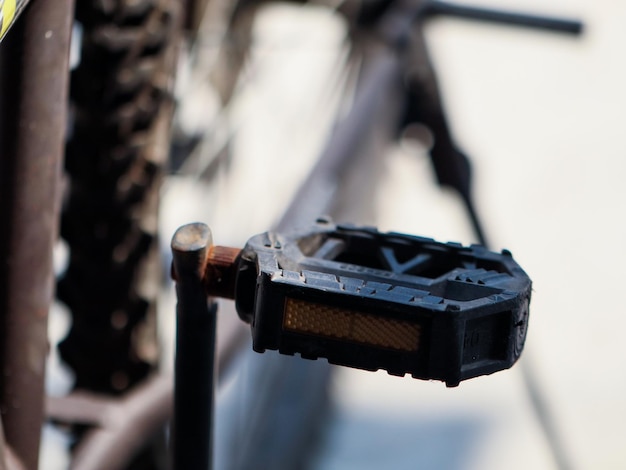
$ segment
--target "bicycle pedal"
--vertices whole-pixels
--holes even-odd
[[[269,349],[292,355],[298,352],[303,358],[314,359],[324,356],[330,363],[368,370],[383,369],[394,375],[411,374],[414,378],[442,380],[449,386],[456,386],[462,380],[510,368],[521,354],[526,336],[532,282],[508,251],[496,254],[479,245],[466,247],[456,243],[440,243],[431,239],[396,233],[382,233],[373,228],[334,224],[328,220],[322,219],[309,231],[289,233],[267,232],[250,238],[237,260],[234,296],[239,317],[252,325],[253,349],[259,353]]]

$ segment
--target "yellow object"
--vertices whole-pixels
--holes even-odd
[[[287,298],[285,302],[285,310],[283,320],[283,329],[299,333],[316,335],[350,342],[354,342],[388,349],[406,351],[417,351],[421,334],[421,326],[411,322],[377,316],[331,306],[291,298]]]
[[[2,39],[12,22],[15,16],[16,6],[16,0],[0,0],[0,39]]]

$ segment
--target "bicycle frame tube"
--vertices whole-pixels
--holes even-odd
[[[73,0],[36,1],[1,46],[0,104],[0,216],[5,223],[0,235],[0,365],[3,372],[0,378],[0,404],[5,435],[8,444],[27,468],[37,468],[40,435],[43,417],[44,375],[47,350],[47,313],[53,297],[52,250],[56,240],[60,201],[59,187],[66,121],[69,46],[73,12]]]

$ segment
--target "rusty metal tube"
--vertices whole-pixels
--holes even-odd
[[[172,238],[173,268],[176,281],[177,306],[174,407],[174,419],[172,433],[172,460],[174,469],[205,470],[212,468],[212,438],[215,372],[215,349],[217,304],[207,298],[204,285],[204,276],[212,242],[212,237],[208,227],[200,223],[186,225],[178,229]]]
[[[0,216],[4,224],[0,237],[0,404],[7,443],[28,469],[37,468],[40,437],[43,415],[44,377],[45,362],[48,349],[47,332],[47,315],[53,296],[52,253],[57,234],[59,207],[59,188],[66,123],[69,48],[73,13],[73,0],[34,1],[0,45]]]

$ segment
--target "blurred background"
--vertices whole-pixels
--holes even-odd
[[[434,19],[426,28],[428,43],[441,85],[446,109],[459,145],[467,152],[473,163],[477,204],[495,249],[509,248],[535,282],[527,347],[520,364],[508,371],[466,382],[454,390],[443,385],[342,368],[335,371],[332,396],[338,405],[316,464],[319,469],[378,468],[557,469],[553,445],[572,469],[623,468],[625,464],[626,375],[622,334],[624,314],[615,296],[620,290],[620,267],[626,255],[622,241],[626,230],[620,210],[626,195],[622,180],[624,175],[623,110],[626,103],[626,63],[621,52],[626,7],[618,2],[529,1],[491,1],[481,5],[578,18],[585,22],[584,36],[577,38],[450,19]],[[200,209],[196,214],[185,214],[176,198],[191,187],[172,190],[171,215],[164,215],[170,231],[179,224],[198,219],[210,224],[219,243],[242,243],[252,234],[267,230],[314,159],[328,131],[329,118],[338,103],[333,84],[342,56],[341,41],[344,33],[340,20],[322,8],[305,9],[293,7],[271,7],[259,18],[254,52],[229,117],[237,130],[231,166],[214,200],[199,189]],[[379,228],[468,243],[474,238],[457,197],[436,186],[425,148],[407,145],[391,148],[383,158],[385,170],[377,190],[354,196],[374,207]],[[526,368],[544,409],[537,409],[523,377]],[[550,424],[552,435],[548,439],[539,419]]]
[[[626,261],[623,203],[626,199],[624,122],[626,67],[623,51],[626,4],[615,0],[480,1],[485,6],[581,19],[586,26],[580,38],[441,18],[427,24],[426,35],[454,136],[473,164],[475,198],[494,249],[508,248],[534,281],[528,337],[521,361],[510,370],[464,382],[458,387],[343,368],[333,368],[330,409],[318,447],[307,463],[315,470],[346,469],[626,469],[626,356],[621,335],[626,327],[626,316],[620,301],[622,264]],[[195,68],[182,67],[177,86],[182,106],[178,118],[179,132],[203,136],[196,152],[179,171],[168,177],[163,188],[161,226],[164,253],[177,226],[199,220],[211,226],[215,244],[237,246],[273,225],[314,162],[334,121],[345,105],[341,91],[349,81],[343,73],[345,27],[331,8],[271,5],[258,16],[254,31],[255,41],[228,108],[222,110],[210,81],[218,41],[213,31],[200,38]],[[436,186],[426,144],[402,142],[380,156],[382,168],[377,186],[354,196],[354,219],[346,209],[346,221],[378,225],[379,229],[411,233],[444,241],[475,242],[469,223],[457,196]],[[160,312],[166,357],[172,357],[173,301],[171,286],[164,294]],[[225,405],[217,423],[217,435],[223,422],[234,419]],[[63,321],[52,322],[53,335],[62,335]],[[363,203],[371,210],[367,220],[360,220]],[[220,149],[228,145],[229,160],[220,160]],[[223,387],[217,403],[229,402]]]

